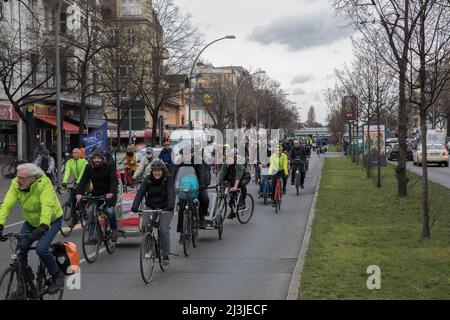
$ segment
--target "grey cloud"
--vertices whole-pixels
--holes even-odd
[[[306,95],[306,91],[300,88],[295,88],[297,89],[294,89],[292,94],[295,96],[297,96]]]
[[[250,41],[258,42],[262,44],[267,45],[274,43],[286,45],[290,51],[301,51],[310,48],[330,44],[338,40],[344,39],[352,34],[352,30],[339,27],[345,24],[339,18],[335,17],[332,11],[323,9],[306,15],[302,14],[284,17],[273,21],[267,25],[255,27],[248,37]]]
[[[315,79],[314,75],[310,74],[301,74],[296,76],[295,76],[291,82],[293,84],[299,84],[308,82]]]

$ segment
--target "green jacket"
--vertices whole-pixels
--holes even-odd
[[[241,180],[246,171],[245,166],[243,165],[238,164],[236,165],[235,166],[235,179]],[[228,171],[229,165],[223,165],[220,172],[219,177],[219,184],[220,182],[221,184],[228,174]]]
[[[77,184],[79,183],[83,175],[85,168],[88,163],[88,161],[84,159],[81,158],[77,160],[72,159],[68,160],[65,167],[65,172],[63,180],[64,181],[62,182],[67,184],[69,177],[71,173],[75,178]]]
[[[281,153],[278,157],[275,153],[273,154],[272,154],[270,158],[269,175],[272,175],[278,173],[276,172],[284,171],[284,173],[287,177],[289,175],[288,166],[288,159],[286,153]]]
[[[31,186],[28,192],[19,190],[18,185],[17,178],[14,178],[3,202],[0,209],[0,224],[5,225],[11,211],[16,203],[19,202],[23,209],[22,218],[35,228],[39,227],[42,224],[46,225],[50,227],[51,223],[63,216],[63,213],[60,202],[56,194],[51,181],[47,176],[43,176],[35,181]]]

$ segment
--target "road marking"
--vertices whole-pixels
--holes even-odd
[[[8,228],[18,225],[22,224],[26,221],[22,221],[20,222],[8,225],[5,226],[5,228]]]
[[[106,247],[104,247],[99,250],[99,254],[97,255],[99,255],[105,252],[106,251]],[[84,258],[80,260],[80,264],[84,263],[85,261],[86,263],[86,259]],[[116,243],[119,244],[119,242]]]

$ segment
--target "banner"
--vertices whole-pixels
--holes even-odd
[[[83,137],[83,142],[85,146],[86,152],[86,157],[89,157],[92,152],[93,148],[94,149],[106,150],[107,146],[107,122],[103,124],[94,131],[88,135],[84,136]]]

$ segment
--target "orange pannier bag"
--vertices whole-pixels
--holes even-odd
[[[54,255],[56,259],[57,264],[62,272],[66,274],[66,275],[70,275],[76,273],[80,265],[80,260],[79,255],[76,244],[72,242],[59,242],[52,244],[51,248]]]

